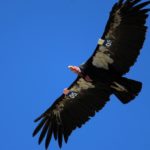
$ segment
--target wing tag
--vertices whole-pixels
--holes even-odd
[[[71,91],[65,96],[67,96],[73,99],[79,94],[75,93],[77,92]]]
[[[108,39],[104,40],[103,39],[99,39],[98,44],[99,45],[104,46],[108,48],[112,45],[112,41]]]

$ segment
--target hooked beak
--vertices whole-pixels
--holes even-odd
[[[80,68],[76,66],[68,66],[69,69],[73,72],[77,74],[80,74],[81,72]]]

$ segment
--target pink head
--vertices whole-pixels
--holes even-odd
[[[85,80],[89,82],[90,82],[94,81],[87,75],[83,76],[83,74],[81,70],[78,66],[68,66],[69,69],[73,72],[79,75],[79,76],[84,77]]]
[[[79,75],[81,74],[81,69],[77,66],[68,66],[69,69],[73,72]]]

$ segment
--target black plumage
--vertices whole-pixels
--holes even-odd
[[[123,75],[128,72],[130,68],[135,62],[139,54],[144,42],[147,28],[145,25],[148,14],[150,10],[146,7],[150,2],[149,0],[145,2],[141,2],[141,0],[119,0],[113,7],[104,32],[101,39],[98,43],[94,52],[92,56],[83,64],[80,67],[81,72],[79,73],[77,78],[71,85],[68,89],[70,92],[67,94],[63,94],[39,117],[34,121],[36,122],[40,121],[40,122],[33,132],[33,137],[39,132],[41,132],[39,138],[39,145],[43,140],[45,136],[45,148],[47,149],[51,140],[52,134],[57,142],[61,148],[63,140],[67,143],[68,139],[70,135],[74,129],[79,128],[84,124],[100,110],[102,109],[109,99],[111,94],[115,94],[120,101],[125,104],[129,102],[135,98],[141,90],[142,86],[141,82],[125,78]]]

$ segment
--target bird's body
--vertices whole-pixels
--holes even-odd
[[[81,67],[83,72],[84,72],[85,75],[89,75],[89,76],[93,81],[97,81],[101,80],[99,81],[104,82],[110,81],[110,82],[114,80],[115,78],[120,77],[119,73],[115,73],[117,72],[111,68],[108,70],[106,70],[102,68],[98,68],[94,66],[91,64],[83,64]]]
[[[98,112],[100,110],[101,110],[109,99],[110,95],[114,94],[121,102],[125,104],[129,102],[135,98],[140,92],[142,87],[142,83],[138,81],[132,80],[122,76],[127,73],[132,65],[134,65],[142,47],[144,42],[147,28],[145,25],[148,14],[147,14],[150,9],[145,8],[150,2],[149,0],[142,3],[141,0],[119,0],[113,7],[107,24],[104,33],[99,41],[93,54],[85,63],[78,67],[74,66],[68,66],[72,71],[78,74],[77,79],[71,84],[69,88],[65,89],[63,94],[55,101],[53,105],[49,107],[46,111],[35,120],[34,122],[41,121],[34,131],[33,136],[35,136],[41,129],[41,133],[39,139],[39,144],[41,143],[44,137],[46,137],[45,146],[47,150],[52,136],[53,134],[56,141],[57,139],[61,148],[63,139],[67,142],[70,135],[75,128],[79,127],[79,128]]]

